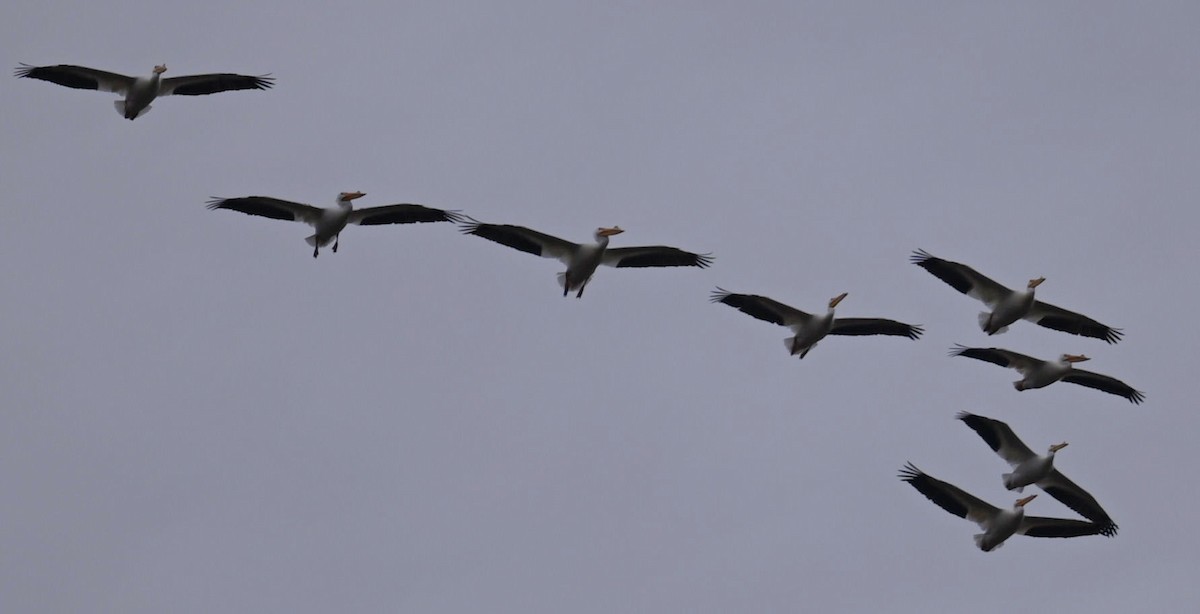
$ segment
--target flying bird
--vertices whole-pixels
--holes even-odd
[[[1048,494],[1099,526],[1102,531],[1109,530],[1115,535],[1118,528],[1094,497],[1062,474],[1053,465],[1057,451],[1068,446],[1067,442],[1050,445],[1046,455],[1037,455],[1020,440],[1005,422],[965,412],[960,412],[955,416],[972,429],[1002,458],[1012,467],[1013,472],[1002,474],[1002,482],[1007,489],[1022,492],[1025,485],[1035,484]]]
[[[273,87],[273,78],[269,75],[251,76],[228,73],[218,73],[160,78],[167,69],[165,65],[156,65],[149,76],[135,77],[75,65],[35,66],[22,64],[15,71],[16,77],[39,79],[72,88],[115,92],[125,97],[114,102],[116,109],[126,119],[133,120],[149,111],[156,97],[168,95],[182,95],[191,96],[212,94],[225,91],[255,89],[264,90]]]
[[[558,280],[563,289],[563,297],[576,290],[576,298],[581,298],[583,291],[600,264],[616,267],[669,267],[688,266],[707,268],[714,259],[710,254],[698,254],[667,246],[649,246],[608,248],[609,238],[625,231],[617,226],[599,228],[594,232],[595,243],[578,244],[521,226],[482,223],[472,219],[459,227],[463,233],[481,237],[521,251],[548,258],[555,258],[567,266],[566,271],[558,274]]]
[[[797,355],[802,359],[822,339],[829,335],[878,335],[901,336],[916,340],[924,332],[921,326],[907,324],[893,320],[877,318],[834,318],[835,307],[848,295],[843,293],[829,300],[827,313],[820,315],[810,314],[764,296],[732,293],[719,287],[711,295],[711,302],[725,304],[755,318],[792,329],[795,335],[784,339],[784,343],[791,355]]]
[[[1008,326],[1021,318],[1044,327],[1073,334],[1101,339],[1111,344],[1119,341],[1122,336],[1121,330],[1110,327],[1083,315],[1035,299],[1035,289],[1045,281],[1044,276],[1029,280],[1024,291],[1014,291],[962,264],[937,258],[923,250],[916,250],[911,257],[911,261],[966,295],[981,301],[992,310],[979,313],[979,324],[983,331],[989,335],[1005,332]]]
[[[305,239],[314,248],[312,257],[317,258],[320,248],[333,242],[332,252],[337,252],[340,233],[348,224],[367,225],[400,224],[431,222],[461,222],[462,216],[454,211],[438,209],[415,204],[397,204],[359,209],[354,209],[351,202],[365,195],[362,191],[338,193],[334,208],[321,208],[265,196],[253,196],[237,198],[213,198],[206,204],[209,210],[226,209],[269,218],[303,222],[315,227],[315,233]]]
[[[1146,398],[1143,393],[1112,377],[1072,367],[1074,363],[1086,361],[1091,359],[1083,355],[1062,354],[1057,361],[1045,361],[1004,349],[994,348],[971,348],[956,344],[949,353],[953,356],[962,356],[992,363],[1004,367],[1012,368],[1023,374],[1023,379],[1013,382],[1015,388],[1019,391],[1044,387],[1058,381],[1073,383],[1123,397],[1135,404],[1139,404]]]
[[[1011,509],[998,508],[946,482],[938,480],[924,473],[909,462],[899,473],[899,477],[946,511],[976,523],[984,532],[974,535],[975,545],[986,552],[999,547],[1013,534],[1021,534],[1033,537],[1052,537],[1065,538],[1100,534],[1110,537],[1115,534],[1115,527],[1104,528],[1092,522],[1079,520],[1028,516],[1024,515],[1024,507],[1038,495],[1031,495],[1016,500]]]

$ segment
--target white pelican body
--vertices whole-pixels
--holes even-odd
[[[979,323],[982,330],[989,335],[1005,332],[1010,324],[1022,319],[1030,321],[1044,327],[1074,334],[1102,339],[1111,344],[1119,341],[1122,335],[1121,331],[1107,326],[1084,315],[1036,300],[1034,294],[1037,287],[1045,281],[1044,276],[1029,280],[1024,291],[1014,291],[965,265],[935,257],[923,250],[916,250],[910,260],[962,293],[982,302],[992,310],[979,313]]]
[[[1045,387],[1058,381],[1074,383],[1124,397],[1135,405],[1141,403],[1145,398],[1143,393],[1112,377],[1080,369],[1073,369],[1073,363],[1091,360],[1083,355],[1062,354],[1057,361],[1045,361],[1007,350],[996,348],[970,348],[959,345],[951,349],[951,356],[963,356],[1015,369],[1023,375],[1023,379],[1013,382],[1014,387],[1020,391]]]
[[[304,222],[314,227],[315,233],[304,240],[314,247],[313,258],[318,257],[320,248],[333,242],[332,252],[337,252],[340,234],[348,224],[369,225],[418,223],[425,222],[458,222],[462,218],[457,212],[433,208],[415,204],[400,204],[354,209],[352,201],[366,195],[360,191],[338,193],[334,208],[322,208],[265,196],[254,196],[228,199],[212,198],[207,205],[208,210],[227,209],[269,218]]]
[[[1011,536],[1017,533],[1033,537],[1057,537],[1062,538],[1101,534],[1111,536],[1095,523],[1079,520],[1042,517],[1032,517],[1024,515],[1024,507],[1038,495],[1032,495],[1016,500],[1011,509],[1001,509],[987,503],[949,483],[935,479],[909,463],[901,470],[899,477],[910,484],[929,499],[950,513],[976,523],[984,532],[974,535],[975,545],[986,552],[999,547]]]
[[[783,339],[790,355],[797,355],[802,359],[817,343],[828,335],[879,335],[904,336],[914,340],[924,332],[922,327],[891,320],[878,318],[835,318],[835,308],[848,294],[843,293],[831,299],[828,304],[827,313],[822,315],[810,314],[764,296],[732,293],[718,287],[711,295],[711,302],[727,304],[755,318],[793,329],[794,336]]]
[[[1104,534],[1116,534],[1117,526],[1092,495],[1071,481],[1054,467],[1055,453],[1068,446],[1066,442],[1050,445],[1046,455],[1037,455],[1019,439],[1005,422],[961,411],[956,417],[977,433],[991,448],[1013,468],[1013,472],[1002,474],[1002,482],[1008,490],[1022,491],[1024,486],[1035,484],[1048,494],[1098,525]]]
[[[576,291],[576,298],[581,298],[583,291],[600,264],[616,267],[663,267],[690,266],[705,268],[711,264],[712,256],[705,254],[698,254],[667,246],[653,246],[608,248],[609,237],[624,232],[620,227],[598,228],[595,233],[595,244],[578,244],[524,227],[512,225],[488,224],[472,220],[461,227],[462,232],[484,238],[518,250],[544,257],[557,259],[567,266],[566,270],[558,275],[558,281],[562,285],[564,298],[570,291]]]
[[[62,65],[38,67],[22,64],[15,72],[17,77],[38,79],[77,89],[87,89],[113,92],[123,95],[124,99],[113,102],[116,108],[126,119],[133,120],[149,111],[152,101],[163,95],[205,95],[225,91],[251,89],[269,89],[274,85],[271,76],[251,76],[228,73],[201,74],[162,79],[161,75],[168,69],[165,65],[156,65],[149,76],[135,78],[120,74],[72,65]]]

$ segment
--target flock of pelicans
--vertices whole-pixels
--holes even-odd
[[[617,226],[597,228],[593,243],[579,244],[520,226],[483,223],[457,212],[412,204],[399,204],[355,209],[352,202],[366,195],[359,191],[338,193],[334,207],[325,208],[264,196],[211,199],[208,209],[225,209],[268,218],[303,222],[315,228],[307,240],[317,258],[320,249],[332,243],[332,252],[337,252],[340,235],[348,224],[369,225],[452,222],[464,232],[534,255],[560,260],[567,268],[557,276],[565,297],[572,291],[579,299],[599,264],[615,267],[709,267],[713,257],[666,246],[608,247],[610,238],[624,231]],[[1032,483],[1088,520],[1024,516],[1024,508],[1037,494],[1017,499],[1009,510],[995,507],[948,483],[935,479],[908,463],[899,476],[946,511],[975,522],[984,530],[974,538],[977,547],[989,552],[1015,533],[1038,537],[1071,537],[1089,535],[1115,536],[1117,526],[1093,497],[1054,468],[1055,453],[1069,444],[1052,444],[1045,455],[1035,454],[1004,422],[964,412],[957,416],[1014,469],[1001,477],[1005,488],[1019,491]],[[1035,290],[1045,279],[1031,279],[1023,291],[1014,291],[962,264],[944,260],[918,249],[911,261],[962,293],[983,302],[989,309],[979,315],[979,327],[990,336],[1023,319],[1047,328],[1116,343],[1123,333],[1090,318],[1035,299]],[[22,65],[16,71],[17,77],[38,79],[73,88],[116,92],[125,98],[115,101],[116,110],[130,121],[148,112],[155,98],[165,95],[202,95],[233,90],[270,89],[273,78],[223,73],[161,78],[167,66],[158,64],[148,77],[133,77],[74,65],[36,66]],[[755,318],[791,329],[792,335],[784,341],[789,354],[803,358],[827,335],[887,335],[919,339],[922,327],[883,318],[835,318],[835,309],[847,294],[832,297],[824,314],[811,314],[763,296],[733,293],[717,287],[710,298]],[[1111,376],[1073,368],[1087,356],[1064,354],[1056,360],[1042,360],[1004,349],[955,346],[950,353],[1018,370],[1022,377],[1013,384],[1018,391],[1045,387],[1061,380],[1120,396],[1138,405],[1145,395]]]

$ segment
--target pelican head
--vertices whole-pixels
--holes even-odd
[[[167,71],[167,67],[164,63],[156,66],[152,69],[154,74],[161,74]]]
[[[1052,454],[1056,453],[1059,450],[1068,446],[1069,445],[1066,441],[1058,444],[1054,444],[1049,447],[1049,453]]]
[[[1046,278],[1044,277],[1039,277],[1034,279],[1029,280],[1027,287],[1027,289],[1032,291],[1038,286],[1044,282]]]
[[[597,229],[596,234],[595,232],[597,238],[602,237],[607,237],[622,233],[625,231],[617,226],[614,226],[609,228],[602,227]]]
[[[1033,494],[1026,497],[1019,499],[1014,502],[1014,509],[1018,508],[1022,508],[1038,496],[1037,494]]]
[[[842,300],[848,296],[848,293],[844,292],[836,296],[829,300],[828,308],[831,310],[835,308]]]
[[[1073,363],[1086,361],[1091,359],[1083,355],[1076,355],[1064,354],[1061,357],[1062,362]]]
[[[358,191],[353,192],[343,192],[339,193],[338,198],[338,202],[346,202],[365,196],[365,193]]]

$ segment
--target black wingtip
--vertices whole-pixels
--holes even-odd
[[[1108,537],[1115,537],[1118,532],[1118,525],[1114,523],[1110,522],[1107,524],[1099,525],[1099,534]]]
[[[1104,340],[1110,344],[1115,344],[1121,340],[1123,336],[1123,329],[1108,328],[1105,332]]]
[[[1140,391],[1134,390],[1126,397],[1130,402],[1136,405],[1140,405],[1145,399],[1145,393]]]
[[[909,325],[909,332],[907,337],[913,340],[918,340],[925,331],[923,325]]]
[[[206,203],[206,209],[213,210],[220,208],[221,204],[227,199],[216,197],[211,197]]]
[[[705,254],[698,254],[696,260],[695,266],[702,268],[708,268],[713,262],[715,258],[710,252]]]
[[[36,67],[23,63],[19,63],[18,67],[14,69],[14,76],[21,78],[28,78]]]
[[[910,263],[920,265],[929,260],[935,258],[935,257],[923,249],[918,249],[913,251],[910,257]]]
[[[948,352],[948,356],[959,356],[963,355],[967,351],[972,349],[961,344],[956,344],[952,346]]]
[[[717,303],[721,303],[726,298],[733,294],[733,293],[726,290],[718,286],[717,288],[710,293],[710,302]]]
[[[899,471],[898,476],[902,480],[910,483],[924,475],[922,471],[909,461],[906,461],[905,466]]]

